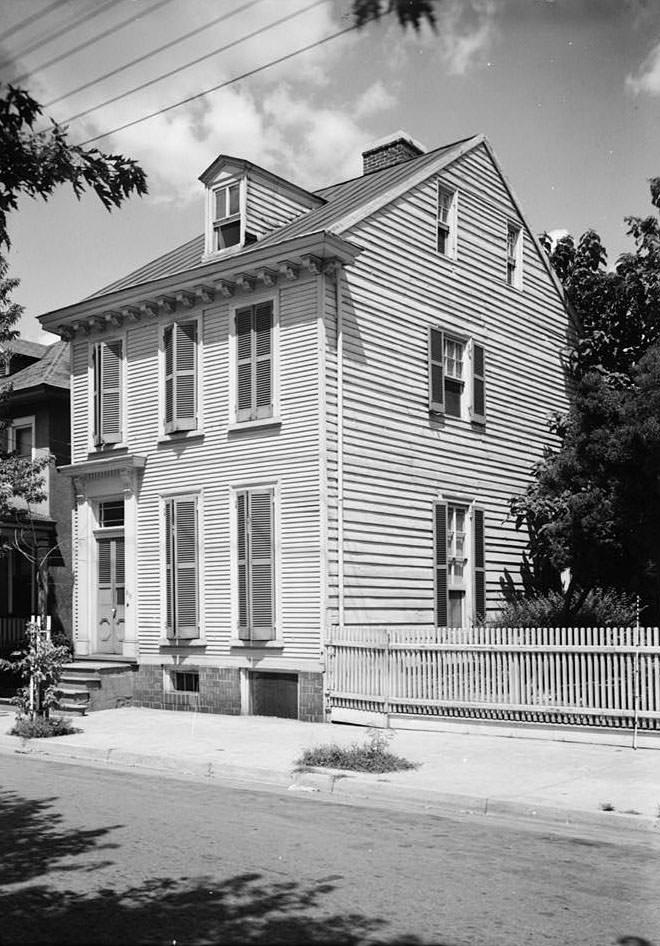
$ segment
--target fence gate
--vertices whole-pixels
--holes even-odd
[[[333,629],[326,648],[327,698],[331,721],[382,726],[413,718],[446,717],[477,718],[660,730],[660,630],[656,628],[527,628],[409,629],[370,627]]]

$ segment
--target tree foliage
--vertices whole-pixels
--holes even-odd
[[[17,208],[19,196],[41,197],[46,201],[61,184],[70,183],[78,199],[87,188],[93,190],[107,209],[119,207],[131,194],[147,194],[146,175],[135,161],[118,154],[107,154],[95,149],[86,149],[68,141],[66,129],[53,121],[46,129],[35,131],[34,126],[42,116],[43,109],[25,90],[8,85],[4,95],[0,96],[0,248],[11,246],[7,230],[8,214]]]
[[[646,620],[660,617],[660,223],[657,215],[625,218],[635,250],[621,256],[613,270],[606,270],[606,252],[597,233],[589,230],[576,246],[570,236],[558,241],[550,257],[578,321],[578,334],[568,358],[574,380],[574,395],[567,415],[554,417],[551,426],[559,441],[532,469],[532,479],[525,491],[510,501],[517,528],[527,526],[529,539],[522,567],[524,591],[530,596],[558,590],[560,572],[570,569],[570,582],[565,590],[566,615],[576,614],[591,590],[600,586],[640,595],[646,608]],[[660,178],[651,180],[652,206],[660,209]],[[508,575],[502,582],[504,596],[511,602],[517,592]]]
[[[404,28],[411,25],[415,31],[419,30],[425,21],[434,30],[436,26],[436,19],[434,7],[434,0],[353,0],[353,16],[357,26],[361,27],[373,20],[378,20],[380,17],[394,12],[400,24]]]

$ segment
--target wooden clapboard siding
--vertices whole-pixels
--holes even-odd
[[[168,319],[137,325],[129,331],[128,360],[129,450],[148,455],[138,503],[138,582],[140,654],[148,659],[159,653],[163,622],[163,559],[160,496],[176,493],[199,493],[200,534],[203,545],[200,609],[206,636],[205,658],[245,657],[246,651],[230,651],[231,621],[230,554],[230,488],[271,482],[278,483],[280,555],[277,596],[278,618],[284,642],[284,658],[294,660],[316,659],[319,655],[321,602],[320,540],[319,423],[317,280],[310,277],[268,292],[262,291],[244,298],[250,304],[276,297],[279,310],[279,378],[281,426],[229,431],[229,337],[232,306],[242,304],[243,298],[206,307],[203,313],[203,341],[200,356],[203,380],[202,401],[203,437],[159,439],[157,332]]]
[[[434,622],[432,503],[441,493],[473,497],[485,512],[487,597],[491,611],[499,594],[498,580],[506,567],[517,576],[523,539],[507,518],[509,497],[525,487],[531,465],[551,438],[546,427],[549,412],[566,408],[567,398],[560,357],[567,340],[568,321],[558,293],[527,231],[523,231],[523,292],[506,285],[506,221],[521,219],[484,146],[465,155],[441,173],[443,184],[458,191],[458,259],[443,258],[434,253],[437,175],[405,194],[344,234],[365,249],[341,279],[344,316],[344,553],[345,620],[348,625],[373,624],[429,625]],[[427,332],[435,324],[475,339],[485,347],[487,424],[483,429],[462,420],[428,415]],[[337,605],[337,512],[330,515],[330,603]],[[331,404],[329,453],[336,449],[336,406]],[[328,390],[336,390],[336,364],[327,357]],[[335,348],[328,332],[328,356]]]
[[[88,369],[89,361],[89,346],[87,338],[71,342],[71,450],[72,462],[81,462],[87,458],[88,447],[90,434],[89,423],[89,407],[90,399]]]
[[[261,180],[252,174],[248,174],[247,184],[246,213],[246,230],[260,237],[280,227],[301,215],[309,209],[309,204],[304,204],[281,188]]]

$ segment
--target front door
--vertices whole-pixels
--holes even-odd
[[[97,649],[100,653],[121,654],[124,637],[125,574],[124,565],[124,538],[98,538],[98,541]]]

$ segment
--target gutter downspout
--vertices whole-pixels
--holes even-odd
[[[335,285],[336,291],[337,323],[337,549],[338,571],[338,623],[341,639],[344,627],[344,531],[343,527],[344,513],[344,472],[343,455],[344,441],[343,418],[343,384],[344,380],[343,365],[343,310],[341,285],[343,277],[343,267],[339,266],[337,272],[337,276]]]

